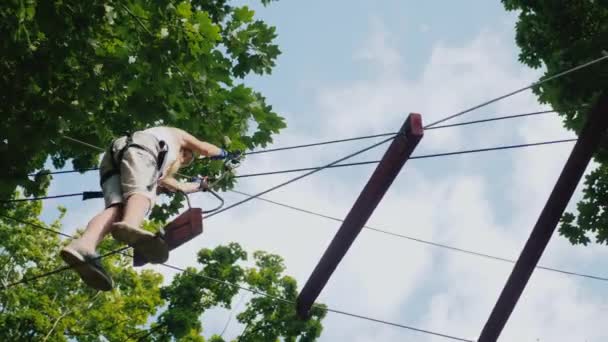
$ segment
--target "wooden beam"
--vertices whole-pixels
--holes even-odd
[[[543,253],[555,229],[583,174],[593,155],[597,150],[608,127],[608,93],[602,95],[588,116],[587,120],[571,153],[544,208],[541,213],[513,269],[511,274],[480,335],[478,342],[496,342],[517,303],[532,273]]]
[[[314,270],[297,299],[297,313],[302,318],[307,318],[311,307],[325,285],[371,215],[423,136],[422,120],[420,114],[411,113],[408,117],[388,149],[351,209],[334,238]]]

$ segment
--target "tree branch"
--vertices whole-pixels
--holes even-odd
[[[121,3],[121,7],[123,7],[132,17],[136,19],[136,20],[139,24],[150,36],[154,37],[153,33],[146,27],[139,17],[132,12],[124,3]]]
[[[74,312],[76,307],[73,306],[73,307],[62,314],[56,319],[53,325],[49,331],[43,339],[42,342],[46,342],[51,335],[52,333],[55,329],[60,321],[61,320],[70,314]],[[98,291],[97,291],[95,295],[91,298],[89,305],[88,304],[87,309],[91,307],[97,299],[100,293],[102,292]]]

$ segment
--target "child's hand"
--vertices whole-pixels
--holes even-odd
[[[208,190],[209,185],[208,182],[208,178],[207,176],[203,177],[199,176],[195,176],[197,177],[194,177],[190,180],[192,185],[196,187],[195,188],[193,192],[200,191],[204,191]]]

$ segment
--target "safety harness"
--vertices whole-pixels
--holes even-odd
[[[134,143],[131,134],[126,135],[126,142],[124,147],[118,151],[117,155],[115,155],[113,146],[118,139],[116,139],[110,144],[109,151],[112,164],[112,168],[101,175],[100,180],[100,184],[102,185],[111,177],[115,175],[120,175],[120,164],[127,149],[132,148],[137,148],[147,152],[153,157],[157,166],[155,175],[154,175],[151,183],[146,187],[151,191],[162,174],[161,169],[167,153],[168,153],[168,145],[162,140],[157,139],[160,150],[157,154],[149,148],[140,144]]]

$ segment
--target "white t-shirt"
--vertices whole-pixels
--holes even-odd
[[[163,163],[160,169],[161,171],[161,179],[165,177],[166,172],[170,165],[177,160],[180,149],[180,145],[176,139],[174,132],[168,127],[153,127],[142,131],[144,133],[149,134],[155,137],[160,141],[161,140],[165,142],[167,150]]]

